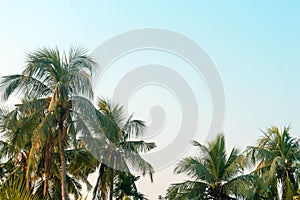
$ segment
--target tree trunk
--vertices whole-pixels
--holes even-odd
[[[44,167],[45,170],[44,175],[44,183],[43,194],[45,198],[48,192],[47,189],[48,191],[48,183],[50,170],[50,166],[52,154],[52,149],[53,151],[51,144],[52,146],[52,140],[51,133],[49,130],[48,137],[46,145],[46,149]]]
[[[110,195],[109,200],[113,200],[113,196],[114,182],[114,171],[112,168],[110,169],[112,173],[111,172],[110,183],[110,194],[109,197]]]
[[[93,192],[93,197],[92,199],[94,200],[99,199],[101,198],[106,200],[107,199],[106,196],[106,190],[103,188],[102,187],[103,178],[105,171],[106,165],[102,163],[100,165],[99,171],[99,175],[97,179],[96,185]]]
[[[46,174],[45,176],[44,185],[43,192],[43,196],[46,197],[47,193],[47,186],[48,178]]]
[[[48,184],[49,176],[49,170],[48,170],[50,162],[49,164],[48,159],[48,157],[47,152],[46,153],[45,160],[45,166],[44,181],[43,196],[46,197],[47,193]],[[48,150],[48,143],[46,148],[46,152]]]
[[[58,135],[59,133],[59,146],[61,166],[61,188],[62,200],[68,200],[67,188],[66,175],[66,169],[65,156],[64,152],[65,153],[63,141],[64,141],[64,133],[63,129],[60,129]]]
[[[67,188],[66,171],[65,151],[65,142],[67,131],[67,120],[69,116],[70,108],[70,107],[65,108],[67,109],[63,109],[61,106],[60,115],[60,120],[58,120],[58,130],[59,144],[60,158],[61,164],[60,162],[61,168],[61,186],[62,200],[69,200]]]

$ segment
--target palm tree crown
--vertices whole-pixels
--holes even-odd
[[[3,95],[6,100],[12,93],[19,93],[25,97],[31,99],[38,99],[47,103],[47,110],[43,110],[44,117],[38,123],[33,131],[32,147],[29,153],[29,157],[34,157],[39,149],[42,142],[49,142],[53,136],[58,137],[58,148],[60,152],[61,195],[63,200],[68,199],[67,188],[66,163],[65,156],[65,149],[69,144],[68,140],[73,138],[72,141],[76,141],[76,133],[73,117],[77,113],[74,109],[74,100],[76,96],[83,96],[89,98],[93,96],[92,86],[90,78],[94,61],[87,55],[85,51],[79,48],[72,48],[68,54],[65,53],[61,54],[57,48],[53,49],[43,48],[27,55],[26,66],[22,74],[12,75],[3,77],[0,83],[0,87],[3,88]]]
[[[112,199],[114,194],[114,187],[120,187],[121,182],[119,177],[133,178],[134,176],[130,174],[130,170],[134,169],[144,175],[148,173],[152,181],[153,167],[138,154],[141,152],[147,152],[156,147],[155,143],[148,143],[141,140],[131,140],[132,137],[141,135],[145,127],[145,123],[142,120],[132,119],[132,115],[125,119],[124,110],[122,106],[112,104],[111,101],[100,99],[98,105],[99,108],[97,112],[98,119],[103,132],[106,136],[107,140],[106,146],[102,145],[97,146],[100,148],[98,151],[101,156],[105,158],[101,164],[99,170],[99,174],[96,186],[94,190],[94,199]],[[140,200],[145,198],[136,191],[132,191],[137,188],[133,180],[131,187],[132,193],[121,192],[121,194],[130,196],[131,195],[138,195]],[[118,194],[119,193],[115,191],[115,195]]]
[[[268,190],[264,190],[262,195],[269,199],[292,199],[293,195],[297,192],[298,186],[300,179],[300,172],[299,168],[300,164],[299,144],[299,140],[297,140],[290,135],[290,127],[284,127],[282,131],[277,127],[274,126],[267,129],[267,131],[263,132],[264,136],[258,140],[258,144],[255,146],[249,146],[247,150],[249,156],[254,164],[257,164],[256,168],[253,173],[261,177],[263,181],[269,186]],[[282,195],[280,198],[280,192]]]
[[[184,158],[180,161],[174,171],[179,174],[185,174],[192,179],[181,183],[172,184],[168,190],[167,197],[169,199],[217,199],[215,200],[224,199],[236,199],[233,197],[244,197],[248,195],[249,187],[247,180],[249,177],[242,175],[244,164],[244,159],[243,155],[239,153],[238,149],[233,148],[229,155],[227,153],[225,147],[225,140],[224,135],[220,134],[216,139],[208,144],[208,146],[201,145],[201,144],[193,140],[193,145],[198,148],[199,152],[198,156]]]

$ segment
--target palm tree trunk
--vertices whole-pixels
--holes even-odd
[[[59,133],[59,146],[61,166],[61,186],[62,200],[68,200],[67,188],[66,175],[66,171],[65,154],[64,145],[63,143],[64,139],[63,135],[63,130],[59,130],[58,135]]]
[[[114,180],[114,171],[115,170],[111,169],[112,172],[110,178],[110,191],[109,200],[113,200],[113,195],[114,183],[113,178]]]
[[[101,198],[105,200],[107,199],[106,196],[106,191],[104,187],[105,187],[107,186],[102,187],[103,178],[105,171],[106,165],[102,163],[100,165],[99,171],[99,175],[97,179],[96,185],[93,192],[93,200],[99,199]]]
[[[44,167],[45,168],[44,179],[44,183],[43,194],[45,198],[47,194],[48,184],[50,170],[50,166],[51,160],[52,150],[53,150],[51,146],[52,144],[52,140],[51,133],[49,130],[48,137],[46,147]]]
[[[48,178],[46,173],[44,183],[43,193],[43,196],[46,197],[47,193],[47,186]]]
[[[59,146],[61,166],[61,184],[62,200],[69,200],[67,189],[66,170],[65,151],[65,146],[64,148],[65,143],[65,140],[67,132],[67,127],[65,124],[69,116],[70,108],[70,107],[65,108],[67,109],[61,109],[60,114],[61,117],[59,121],[58,120],[59,125],[58,128]]]
[[[48,155],[46,154],[49,152],[46,152],[45,162],[45,166],[44,181],[43,196],[46,197],[47,193],[49,174],[49,166],[50,164],[48,159],[49,159]],[[47,143],[46,151],[48,151],[48,145]]]

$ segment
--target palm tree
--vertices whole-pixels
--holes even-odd
[[[298,186],[300,179],[300,153],[299,140],[298,140],[290,135],[290,127],[285,127],[280,131],[278,127],[273,126],[269,128],[264,132],[263,131],[264,136],[258,140],[257,146],[249,146],[247,150],[249,158],[251,158],[252,162],[256,164],[256,168],[253,173],[261,177],[262,180],[269,186],[267,190],[260,191],[269,199],[292,199],[294,194],[296,194]]]
[[[47,109],[47,105],[44,104],[44,101],[33,99],[31,102],[24,100],[11,111],[1,109],[1,115],[0,119],[1,129],[2,135],[5,140],[1,141],[0,150],[0,154],[3,161],[0,166],[2,173],[3,171],[2,178],[4,179],[10,176],[14,175],[18,173],[26,174],[27,189],[31,181],[35,177],[39,177],[43,173],[48,174],[44,169],[39,171],[39,173],[35,173],[36,171],[32,170],[32,159],[29,159],[29,153],[32,148],[32,144],[33,132],[35,128],[44,117],[44,112],[43,107]],[[45,163],[48,156],[47,154],[41,154],[44,156],[38,156],[41,158],[45,158]],[[34,109],[35,106],[40,109]],[[34,177],[30,175],[28,175],[33,173]]]
[[[93,199],[102,199],[104,200],[113,198],[113,192],[116,185],[115,179],[120,177],[121,171],[127,171],[130,175],[130,166],[145,175],[145,173],[149,173],[152,182],[153,167],[150,164],[143,160],[139,153],[149,151],[155,147],[155,143],[148,143],[143,141],[131,140],[131,137],[141,135],[144,129],[145,125],[144,121],[132,119],[132,115],[127,119],[124,118],[124,114],[123,107],[117,105],[113,105],[109,100],[100,99],[98,105],[99,109],[97,112],[98,119],[101,127],[107,139],[107,144],[97,146],[99,147],[98,152],[102,152],[100,157],[105,158],[102,162],[99,169],[99,174],[95,189],[94,190],[94,195]],[[134,181],[132,186],[135,187]]]
[[[127,197],[131,197],[135,200],[147,200],[144,195],[137,191],[137,188],[135,182],[140,178],[139,176],[135,176],[127,172],[120,171],[116,171],[115,173],[114,180],[114,184],[115,186],[114,191],[114,195],[116,198],[116,200],[121,200]]]
[[[93,96],[92,87],[90,77],[92,71],[92,67],[94,63],[90,57],[86,55],[86,52],[78,48],[72,48],[67,56],[65,53],[61,54],[58,49],[53,49],[43,48],[27,55],[26,66],[22,74],[16,75],[4,76],[1,81],[0,86],[4,91],[3,93],[5,100],[14,93],[18,92],[28,97],[32,97],[49,101],[47,110],[43,119],[38,125],[34,131],[34,135],[41,135],[36,138],[33,148],[30,154],[34,154],[34,151],[39,149],[39,139],[42,135],[52,129],[58,139],[60,161],[61,189],[61,196],[62,200],[68,199],[67,188],[66,163],[65,156],[65,148],[67,148],[69,139],[73,136],[69,131],[73,129],[72,120],[72,114],[76,114],[72,108],[73,104],[74,96],[85,96],[89,98]]]
[[[226,152],[224,135],[219,134],[214,141],[208,143],[207,147],[193,140],[193,145],[199,149],[199,155],[182,159],[177,165],[174,172],[178,174],[185,174],[192,179],[179,183],[172,184],[167,191],[167,199],[177,200],[192,199],[212,199],[216,200],[237,199],[233,197],[246,197],[250,194],[251,186],[249,183],[253,177],[251,176],[242,174],[245,163],[244,156],[234,147],[228,156]]]
[[[35,195],[33,190],[27,190],[26,187],[26,182],[25,177],[19,176],[20,177],[15,176],[11,176],[10,178],[6,180],[3,184],[0,185],[0,200],[21,200],[19,199],[26,200],[36,200],[41,199],[42,195],[38,193],[35,193]]]
[[[57,190],[60,186],[59,154],[57,150],[58,139],[55,135],[55,131],[48,130],[42,134],[38,134],[34,135],[36,128],[45,116],[44,114],[47,109],[47,104],[43,105],[45,101],[34,99],[30,101],[23,100],[21,104],[17,105],[14,110],[5,112],[2,108],[0,121],[1,127],[5,141],[1,141],[0,148],[1,158],[6,158],[6,162],[0,163],[1,177],[4,181],[9,177],[17,174],[26,176],[27,188],[38,192],[42,191],[44,199],[58,199],[62,196],[60,190]],[[88,175],[96,170],[96,168],[99,163],[84,147],[77,146],[77,148],[65,150],[66,158],[66,164],[68,188],[68,193],[73,194],[76,200],[80,197],[81,184],[78,182],[79,180],[85,183],[90,190],[92,187],[87,180]]]

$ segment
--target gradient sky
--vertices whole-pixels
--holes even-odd
[[[1,32],[0,43],[0,76],[20,72],[24,64],[25,53],[46,46],[50,47],[57,46],[62,49],[67,49],[73,45],[83,46],[92,51],[100,44],[114,35],[127,31],[140,28],[160,28],[173,30],[185,35],[197,42],[207,53],[216,65],[222,79],[225,90],[226,100],[226,117],[223,128],[229,147],[236,146],[243,148],[247,145],[254,144],[260,135],[260,130],[272,125],[284,126],[291,125],[293,136],[300,137],[299,107],[300,97],[299,91],[300,85],[300,19],[300,3],[296,1],[226,1],[221,2],[203,1],[143,1],[137,0],[129,1],[102,1],[90,0],[84,1],[74,0],[32,1],[1,1],[0,6],[0,28]],[[144,179],[139,183],[139,187],[151,200],[156,199],[159,194],[163,195],[170,182],[179,181],[178,177],[171,176],[174,165],[156,173],[154,184],[150,184],[148,180]]]

